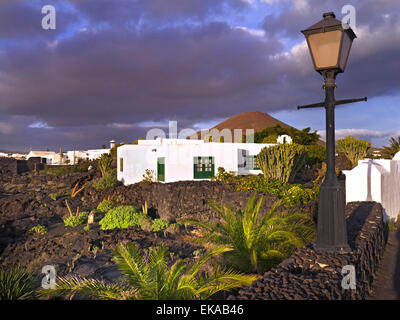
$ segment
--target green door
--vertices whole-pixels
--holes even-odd
[[[165,180],[165,158],[163,157],[159,158],[157,158],[157,180],[160,181],[164,182]]]
[[[194,179],[209,179],[213,177],[214,177],[215,173],[214,164],[214,157],[194,157]]]

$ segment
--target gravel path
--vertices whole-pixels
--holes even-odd
[[[373,292],[368,300],[400,300],[400,229],[397,225],[397,230],[390,230],[384,255],[380,263],[373,286]]]

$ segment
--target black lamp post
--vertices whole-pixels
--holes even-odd
[[[345,191],[343,186],[339,182],[335,170],[335,135],[334,114],[336,105],[345,104],[360,101],[366,101],[368,98],[335,101],[334,92],[336,85],[335,80],[338,73],[344,72],[346,66],[352,43],[356,36],[352,29],[347,24],[344,29],[342,22],[337,20],[333,12],[323,14],[324,19],[307,29],[302,31],[306,38],[313,62],[315,70],[323,76],[325,81],[323,88],[325,89],[326,96],[324,102],[303,106],[298,106],[298,109],[304,108],[325,107],[326,111],[326,157],[327,169],[325,179],[321,186],[318,205],[318,219],[317,240],[315,246],[316,251],[335,252],[339,252],[346,253],[351,251],[347,239],[347,234],[345,216]]]

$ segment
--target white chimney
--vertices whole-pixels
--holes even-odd
[[[112,149],[115,145],[115,141],[113,140],[111,140],[110,143],[110,149]]]

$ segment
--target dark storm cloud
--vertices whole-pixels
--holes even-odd
[[[123,24],[129,21],[134,23],[138,23],[140,19],[144,19],[148,22],[153,22],[160,23],[160,21],[168,21],[182,19],[204,20],[209,15],[221,13],[227,7],[239,10],[249,6],[248,2],[241,0],[200,0],[196,1],[180,0],[146,0],[142,1],[124,0],[114,1],[116,0],[69,0],[76,8],[80,12],[90,19],[91,22],[97,23],[105,21],[112,24]]]
[[[21,40],[33,40],[36,38],[41,38],[52,39],[65,32],[73,25],[81,20],[81,18],[66,8],[61,2],[57,1],[50,2],[46,0],[33,1],[19,0],[0,0],[0,40],[11,40],[16,41]],[[41,23],[44,16],[46,15],[41,13],[42,7],[51,3],[55,8],[58,14],[56,21],[57,23],[57,29],[49,31],[43,29]]]
[[[274,82],[274,76],[266,71],[267,55],[277,53],[281,47],[277,41],[251,37],[247,31],[240,29],[234,29],[223,23],[212,23],[201,27],[188,30],[172,29],[139,33],[133,32],[120,33],[114,30],[108,30],[100,33],[88,31],[78,33],[76,36],[60,41],[56,47],[48,47],[45,42],[40,42],[34,50],[21,48],[6,53],[2,70],[9,78],[8,84],[0,89],[0,93],[4,98],[0,104],[0,111],[22,115],[38,115],[51,126],[66,125],[105,124],[112,120],[124,119],[128,121],[164,120],[175,114],[201,120],[231,112],[240,105],[247,105],[255,87],[264,86]],[[218,106],[215,110],[207,110],[211,105]],[[237,100],[232,106],[230,100]]]
[[[89,0],[58,2],[57,29],[54,33],[37,30],[42,14],[27,1],[8,1],[0,2],[1,23],[0,30],[0,149],[14,145],[56,148],[58,144],[98,147],[112,139],[119,141],[132,141],[145,136],[147,129],[140,124],[149,121],[166,123],[170,120],[178,120],[179,128],[192,127],[194,124],[253,110],[268,112],[284,109],[293,109],[299,104],[316,102],[322,99],[321,78],[312,68],[308,51],[299,32],[321,18],[321,12],[335,10],[339,17],[341,7],[347,1],[286,0],[278,1],[286,8],[278,18],[266,17],[263,24],[266,35],[232,25],[227,21],[214,22],[213,17],[227,10],[245,10],[249,3],[241,0],[211,1],[168,0],[124,1]],[[341,97],[349,97],[386,95],[398,91],[399,75],[393,70],[399,70],[400,42],[399,4],[394,1],[353,1],[357,10],[358,36],[352,50],[346,77],[338,76]],[[289,52],[285,51],[280,35],[290,38],[292,42],[299,44]],[[20,23],[12,30],[3,28],[16,18]],[[2,40],[11,40],[16,43],[2,45]],[[31,123],[41,124],[32,128]]]

